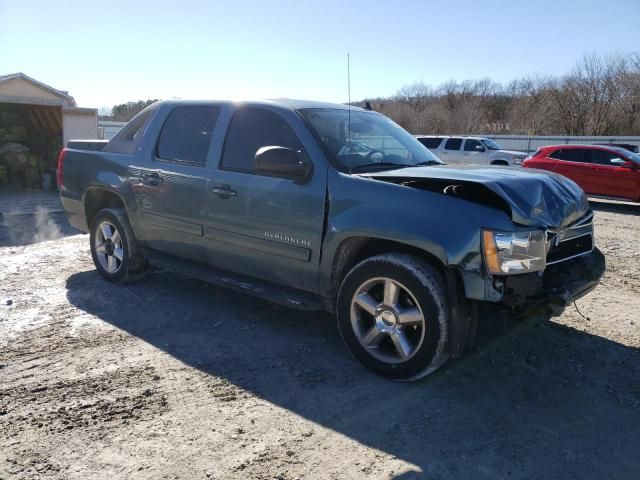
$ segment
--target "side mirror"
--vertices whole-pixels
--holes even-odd
[[[476,145],[475,148],[476,151],[483,152],[485,151],[485,148],[484,147],[480,145]]]
[[[298,182],[302,182],[307,179],[312,170],[312,164],[304,159],[300,153],[290,148],[279,146],[266,146],[259,148],[255,155],[255,165],[256,171],[270,175],[281,177],[294,179]]]

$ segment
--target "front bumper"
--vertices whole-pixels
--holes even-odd
[[[561,313],[567,305],[587,294],[597,286],[606,269],[605,256],[595,247],[592,252],[574,259],[548,266],[541,275],[537,273],[504,277],[503,297],[501,303],[516,307],[534,304],[546,304],[557,315]]]

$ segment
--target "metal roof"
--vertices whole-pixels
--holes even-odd
[[[68,94],[68,92],[63,91],[56,89],[37,80],[21,72],[9,74],[0,75],[0,84],[12,80],[17,79],[21,79],[30,83],[40,88],[48,91],[55,95],[63,98],[69,102],[69,106],[73,107],[77,106],[74,98]]]

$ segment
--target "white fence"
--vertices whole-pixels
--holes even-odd
[[[513,135],[477,135],[479,136],[489,138],[494,140],[504,149],[521,151],[529,153],[534,151],[538,148],[546,145],[565,144],[610,144],[614,143],[631,144],[640,146],[640,137],[636,136],[535,136]]]

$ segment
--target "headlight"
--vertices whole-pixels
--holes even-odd
[[[544,232],[539,230],[519,232],[500,232],[483,230],[483,246],[485,262],[489,273],[502,275],[524,273],[544,270],[546,266],[546,245]]]
[[[525,157],[521,156],[515,156],[513,157],[512,158],[512,163],[515,165],[522,165],[523,161],[524,161]]]

